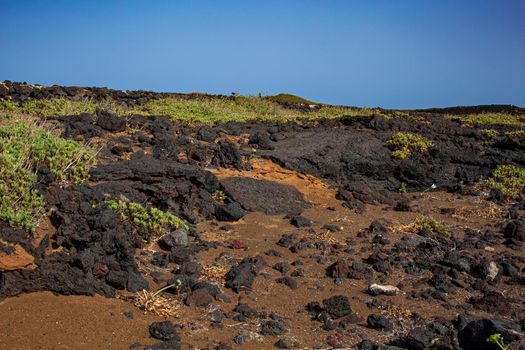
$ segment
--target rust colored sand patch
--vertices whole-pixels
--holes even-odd
[[[252,169],[250,170],[224,169],[226,168],[214,169],[207,169],[220,179],[232,177],[246,177],[261,180],[273,181],[281,184],[293,186],[304,195],[305,199],[312,203],[316,203],[320,201],[333,200],[335,197],[335,191],[327,184],[314,176],[302,174],[294,171],[283,168],[270,160],[257,158],[251,161]]]
[[[0,247],[4,247],[4,249],[0,250],[0,271],[8,271],[20,269],[33,269],[37,267],[34,263],[34,257],[28,253],[18,244],[14,245],[0,240]]]

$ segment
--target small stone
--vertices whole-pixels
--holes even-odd
[[[376,283],[372,284],[368,287],[368,293],[373,296],[382,295],[393,296],[399,293],[400,292],[399,288],[396,287],[391,285],[383,285],[375,284]]]
[[[266,321],[261,324],[261,332],[259,332],[263,335],[267,335],[276,336],[284,334],[288,329],[288,327],[284,321],[279,319],[274,319],[276,320],[270,320]]]
[[[255,338],[256,335],[254,333],[247,331],[242,331],[241,333],[234,338],[234,342],[239,345],[241,346],[243,345],[247,342]]]
[[[311,226],[311,221],[301,216],[294,216],[290,221],[291,224],[298,228],[307,227]]]
[[[207,288],[199,288],[201,289],[194,290],[191,295],[187,297],[186,302],[187,305],[193,307],[205,307],[212,303],[213,302],[213,298]]]
[[[217,208],[215,214],[216,218],[220,221],[236,221],[240,219],[245,215],[245,211],[238,202],[231,202],[233,203],[223,204]]]
[[[324,309],[332,319],[337,319],[346,316],[351,315],[352,311],[348,298],[345,296],[337,295],[324,300],[323,301]]]
[[[372,314],[368,316],[367,321],[368,326],[373,329],[388,331],[392,329],[392,326],[389,320],[385,316],[377,314]]]
[[[497,264],[493,261],[484,261],[482,264],[482,272],[485,278],[488,282],[490,282],[494,281],[497,277],[500,271],[500,270]]]
[[[158,243],[162,246],[169,248],[180,246],[186,247],[189,243],[188,232],[182,228],[177,229],[177,230],[167,233],[160,237]]]
[[[129,319],[133,319],[134,317],[134,315],[132,311],[131,310],[127,310],[123,312],[123,315]]]
[[[149,332],[152,337],[159,340],[173,340],[180,341],[180,338],[176,331],[175,327],[171,321],[163,321],[161,322],[156,322],[152,323],[149,327]]]
[[[273,268],[274,269],[284,274],[286,274],[291,268],[291,264],[288,262],[279,262],[274,265]]]
[[[282,349],[289,349],[290,347],[288,343],[285,340],[281,339],[277,341],[274,346],[277,348]]]
[[[285,277],[279,278],[276,280],[276,284],[277,283],[283,284],[287,286],[291,289],[296,289],[299,287],[297,281],[296,281],[292,278],[287,276]]]

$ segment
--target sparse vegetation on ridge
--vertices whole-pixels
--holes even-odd
[[[464,116],[452,115],[445,115],[444,118],[446,120],[451,120],[458,121],[464,125],[469,126],[482,125],[499,124],[512,125],[516,126],[525,125],[525,115],[516,115],[501,113],[480,113],[478,114],[469,114]]]
[[[237,96],[232,98],[206,97],[180,98],[174,97],[155,99],[133,108],[124,109],[114,101],[108,100],[97,102],[89,99],[79,100],[71,100],[63,98],[57,98],[41,100],[29,100],[20,104],[7,100],[0,100],[0,110],[27,114],[38,118],[54,116],[77,115],[83,113],[94,113],[97,107],[102,107],[110,109],[121,115],[167,116],[174,120],[190,123],[206,123],[236,121],[240,122],[257,120],[282,121],[314,120],[323,118],[332,119],[350,116],[369,116],[380,115],[388,119],[393,117],[377,109],[365,108],[342,107],[323,105],[308,112],[284,107],[270,98],[262,98],[250,96]],[[307,101],[298,97],[298,100]]]

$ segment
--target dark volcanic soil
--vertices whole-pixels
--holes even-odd
[[[426,122],[365,117],[307,123],[235,123],[188,127],[161,117],[130,116],[123,125],[121,118],[99,110],[99,115],[56,117],[47,122],[63,130],[63,136],[100,145],[99,162],[85,185],[63,185],[42,177],[38,187],[46,199],[49,220],[43,223],[34,236],[0,223],[0,349],[267,349],[271,348],[312,349],[350,348],[369,349],[498,349],[484,339],[499,332],[511,349],[517,349],[524,336],[525,309],[524,200],[508,203],[492,201],[474,185],[483,176],[489,176],[497,165],[505,163],[525,166],[525,141],[502,137],[491,143],[480,130],[444,120],[434,111],[419,112]],[[192,224],[189,232],[176,232],[158,242],[105,206],[104,201],[111,198],[133,201],[175,213]],[[179,280],[178,294],[172,288],[165,291],[179,309],[176,316],[166,318],[137,309],[130,300],[144,288],[153,291]],[[392,159],[385,142],[397,131],[415,132],[429,138],[435,144],[428,154],[416,154],[405,160]],[[112,94],[114,98],[129,98],[129,105],[159,96],[141,92],[125,95],[101,90],[40,89],[40,95],[19,85],[8,93],[16,100],[62,95],[75,96],[81,92],[95,98]],[[421,213],[446,224],[454,234],[450,238],[423,231],[409,232],[407,227]],[[398,193],[402,182],[407,184],[409,193]],[[494,126],[502,132],[509,126]],[[152,324],[166,319],[172,323]]]

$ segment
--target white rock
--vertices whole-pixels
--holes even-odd
[[[489,281],[493,281],[497,276],[499,272],[499,269],[497,265],[494,261],[492,261],[488,264],[487,273],[487,278]]]
[[[385,295],[392,296],[397,294],[401,291],[397,287],[390,285],[379,285],[374,283],[369,286],[368,289],[369,294],[374,295],[372,296],[381,295]]]

